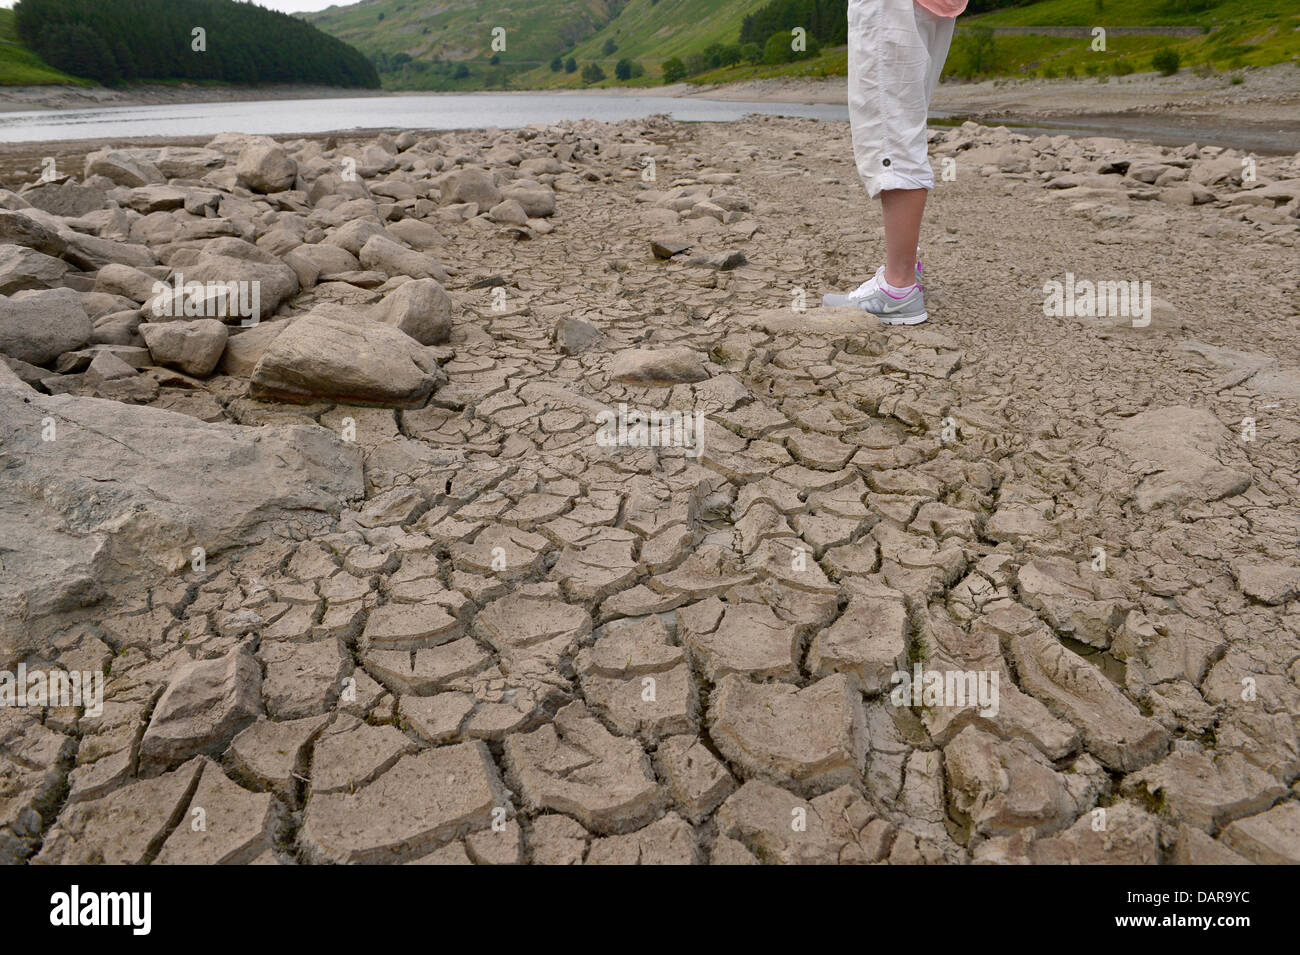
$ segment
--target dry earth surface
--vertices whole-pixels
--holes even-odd
[[[59,166],[76,177],[41,183],[35,160],[0,196],[0,667],[106,672],[103,712],[56,706],[0,707],[0,858],[17,863],[1185,863],[1300,862],[1300,459],[1300,155],[1249,162],[1217,149],[1027,136],[973,125],[932,133],[934,161],[954,160],[927,213],[925,260],[931,324],[886,330],[858,311],[816,309],[818,294],[870,276],[883,252],[878,218],[856,178],[844,125],[785,119],[688,126],[652,120],[346,141],[220,136],[204,146],[95,150]],[[1045,283],[1076,279],[1151,282],[1151,319],[1045,316]],[[215,293],[194,316],[159,314],[156,281],[259,282],[258,325],[214,316]],[[894,675],[913,669],[998,676],[997,707],[891,699]],[[702,416],[700,441],[652,448],[608,443],[597,423],[624,404],[633,411]]]

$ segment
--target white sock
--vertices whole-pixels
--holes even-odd
[[[902,288],[892,286],[882,278],[880,285],[882,289],[895,298],[902,298],[909,294],[912,289],[916,287],[916,283],[907,286]]]

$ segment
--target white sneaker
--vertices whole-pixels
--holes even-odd
[[[822,297],[822,307],[860,307],[863,302],[880,290],[884,275],[885,267],[881,266],[873,277],[854,290],[846,294],[829,293]],[[922,265],[919,259],[916,264],[917,283],[921,282]]]

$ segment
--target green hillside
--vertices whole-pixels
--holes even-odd
[[[1228,70],[1300,61],[1300,4],[1295,0],[1103,0],[1099,11],[1097,0],[1040,0],[1027,5],[960,19],[956,41],[945,71],[946,77],[1027,76],[1098,78],[1152,70],[1152,57],[1165,49],[1178,53],[1181,69]],[[996,36],[990,45],[977,43],[982,27],[1195,26],[1206,31],[1196,37],[1108,36],[1106,52],[1094,52],[1088,39],[1045,36]],[[727,82],[768,77],[842,75],[848,66],[845,51],[839,47],[813,59],[776,66],[737,66],[692,77],[697,82]]]
[[[73,83],[82,82],[45,64],[40,57],[21,43],[16,33],[14,12],[10,9],[0,9],[0,85],[39,85]]]
[[[349,43],[377,61],[387,88],[469,89],[508,84],[516,88],[585,86],[579,72],[552,71],[550,64],[555,56],[572,57],[581,65],[596,61],[611,78],[618,60],[626,57],[642,63],[648,73],[640,82],[657,82],[663,60],[698,52],[713,43],[735,43],[743,17],[764,5],[768,0],[439,0],[365,0],[302,16],[314,25]],[[493,51],[493,27],[505,28],[506,50]],[[613,42],[617,51],[605,54],[606,42]]]
[[[377,62],[385,87],[421,89],[544,88],[624,85],[649,86],[661,82],[664,63],[672,58],[687,60],[712,46],[737,44],[743,18],[765,6],[768,0],[365,0],[303,16],[314,25],[352,44]],[[1053,0],[1032,1],[1025,5],[962,18],[948,72],[950,76],[1104,76],[1152,69],[1151,57],[1166,47],[1178,52],[1183,67],[1233,69],[1300,59],[1300,4],[1293,0]],[[1199,26],[1207,32],[1192,38],[1152,36],[1110,37],[1105,54],[1092,52],[1087,39],[1041,36],[1001,36],[979,48],[980,26]],[[843,46],[792,63],[764,64],[751,62],[692,75],[693,82],[717,82],[766,77],[843,75],[847,64]],[[615,63],[625,58],[638,66],[631,79],[615,79]],[[506,28],[506,50],[492,51],[492,27]],[[582,68],[597,63],[606,78],[584,77]],[[554,69],[553,58],[572,59],[569,69]]]
[[[349,43],[367,55],[408,56],[414,59],[487,64],[495,54],[492,48],[494,28],[505,29],[505,49],[498,58],[515,66],[548,63],[559,49],[568,48],[600,29],[618,14],[624,2],[617,0],[392,0],[365,0],[300,16],[318,28]]]
[[[1150,69],[1150,57],[1163,47],[1177,51],[1184,66],[1223,69],[1269,65],[1286,61],[1300,62],[1300,3],[1292,0],[1109,0],[1098,10],[1097,0],[1044,0],[1031,6],[1004,10],[967,21],[990,26],[1199,26],[1207,32],[1195,38],[1137,37],[1109,37],[1106,54],[1096,54],[1077,40],[1042,37],[999,37],[996,41],[1004,60],[1000,72],[1058,72],[1063,75],[1092,71],[1101,56],[1113,72]]]

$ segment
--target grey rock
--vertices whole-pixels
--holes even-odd
[[[80,295],[69,289],[52,289],[40,291],[28,291],[0,300],[0,353],[36,365],[48,364],[64,352],[85,347],[90,341],[95,328],[81,304]]]
[[[224,324],[214,319],[202,319],[190,322],[176,322],[157,324],[143,324],[138,328],[154,360],[158,364],[176,368],[190,375],[205,377],[211,373],[221,358],[227,344],[228,330]]]
[[[60,259],[21,245],[0,245],[0,295],[10,295],[21,290],[54,288],[58,286],[69,269],[68,265]]]
[[[443,205],[475,203],[482,209],[490,208],[500,202],[504,196],[489,172],[478,168],[470,167],[453,172],[443,179],[441,186],[441,201]]]
[[[692,349],[682,346],[657,349],[642,348],[620,352],[611,363],[609,371],[611,379],[631,384],[665,385],[703,381],[709,377],[697,353]]]
[[[454,308],[452,300],[438,281],[432,278],[422,278],[404,283],[372,307],[370,314],[375,320],[397,327],[421,344],[434,345],[446,343],[450,337],[452,316]]]
[[[138,157],[126,151],[107,149],[90,153],[86,158],[84,168],[84,178],[88,180],[93,176],[102,176],[118,185],[132,188],[152,184],[163,184],[167,179],[152,162]]]
[[[314,312],[294,323],[270,343],[254,370],[250,384],[250,396],[302,402],[324,398],[349,403],[390,407],[419,407],[445,378],[431,355],[420,344],[400,329],[371,320],[352,323]]]
[[[154,775],[196,755],[220,756],[234,736],[251,724],[263,711],[261,692],[261,668],[246,647],[240,646],[218,659],[199,659],[176,668],[156,706],[140,743],[141,771],[143,775]]]
[[[387,237],[376,235],[367,240],[360,253],[360,262],[366,269],[375,269],[389,276],[406,275],[414,279],[430,278],[444,283],[449,277],[445,269],[430,255],[405,248]]]
[[[552,336],[562,353],[573,355],[589,350],[604,348],[608,342],[606,336],[592,324],[581,319],[562,317],[557,322]]]
[[[292,520],[306,532],[322,532],[340,509],[363,493],[362,469],[355,452],[325,428],[300,426],[257,429],[203,422],[188,415],[90,398],[40,395],[24,384],[5,366],[0,367],[0,497],[0,661],[37,646],[65,615],[93,605],[109,591],[124,595],[132,587],[189,566],[194,546],[203,546],[210,558],[227,548],[264,539],[275,521]]]
[[[257,143],[249,146],[240,152],[236,164],[237,182],[255,192],[272,193],[288,190],[292,187],[297,175],[297,164],[281,146]]]

